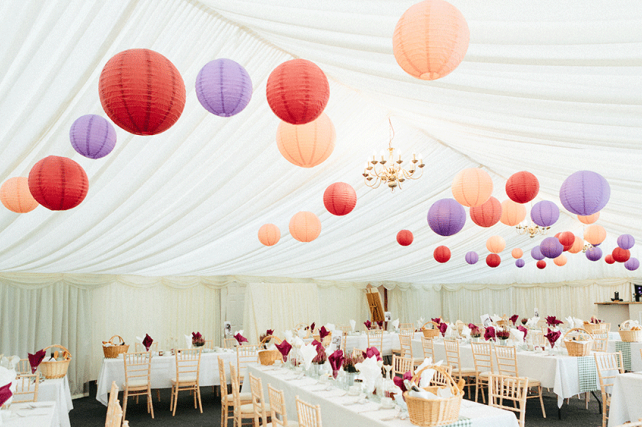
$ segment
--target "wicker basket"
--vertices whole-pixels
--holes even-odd
[[[409,418],[412,424],[425,427],[432,427],[446,425],[454,423],[458,421],[461,403],[463,398],[463,392],[444,368],[440,366],[430,366],[424,368],[416,373],[412,379],[413,383],[418,384],[422,373],[426,368],[434,369],[439,372],[441,376],[447,380],[448,385],[444,386],[432,386],[426,387],[423,389],[436,394],[439,389],[444,388],[449,388],[453,394],[451,398],[435,399],[426,399],[415,397],[411,397],[408,392],[404,392],[404,397],[408,408]]]
[[[642,342],[642,330],[621,330],[626,327],[631,327],[632,320],[627,320],[620,325],[620,330],[618,331],[623,342]]]
[[[584,322],[583,327],[583,329],[587,331],[592,334],[594,333],[598,333],[602,331],[606,331],[606,324],[600,323],[592,323]]]
[[[41,372],[42,372],[46,379],[52,379],[63,378],[67,373],[68,368],[71,360],[71,355],[67,348],[61,345],[54,344],[44,348],[45,354],[49,348],[59,348],[63,350],[62,356],[64,360],[56,361],[44,361],[40,363],[39,368]]]
[[[424,337],[432,339],[438,337],[440,333],[439,326],[438,324],[432,321],[429,321],[424,324],[421,328],[422,329]],[[432,324],[433,328],[429,329],[425,327]]]
[[[592,348],[593,341],[593,337],[590,332],[583,328],[573,328],[567,331],[562,340],[568,352],[569,356],[580,357],[585,356],[589,356]],[[569,339],[566,338],[570,333],[575,331],[579,332],[578,337],[581,337],[587,339],[586,341],[581,341],[581,342]]]
[[[111,337],[109,341],[103,343],[103,344],[108,343],[112,345],[107,347],[103,346],[104,358],[117,358],[119,354],[123,353],[127,353],[130,345],[125,345],[123,338],[118,335],[114,335],[116,336]],[[116,344],[114,341],[115,338],[117,338],[120,340],[120,344]]]
[[[259,362],[263,365],[273,365],[278,359],[282,360],[282,356],[280,352],[276,349],[269,350],[258,350]],[[273,335],[268,335],[260,342],[259,347],[266,343],[272,339],[276,341],[279,344],[283,341],[277,337]]]

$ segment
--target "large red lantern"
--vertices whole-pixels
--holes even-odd
[[[281,64],[273,70],[268,79],[266,90],[267,100],[271,109],[281,120],[294,125],[306,124],[320,116],[327,104],[329,97],[329,83],[323,71],[313,62],[303,59],[292,59]]]
[[[356,207],[357,197],[355,190],[349,184],[342,182],[338,182],[331,185],[325,190],[323,198],[324,205],[329,212],[334,215],[339,216],[347,215]]]
[[[399,231],[396,237],[398,243],[402,246],[408,246],[413,243],[414,238],[413,233],[408,230],[403,230]]]
[[[88,179],[86,174],[82,167],[74,161],[65,157],[49,156],[36,163],[30,171],[28,180],[29,190],[35,200],[43,206],[53,211],[66,210],[71,209],[79,205],[84,199],[88,190]]]
[[[133,134],[140,135],[154,135],[164,132],[177,122],[183,111],[186,98],[186,90],[182,77],[172,62],[162,55],[149,49],[129,49],[115,55],[106,63],[101,73],[99,83],[99,96],[104,111],[116,125]]]
[[[628,261],[631,255],[629,250],[623,249],[619,247],[617,247],[613,250],[612,255],[614,261],[622,263]]]
[[[441,245],[443,246],[438,246],[434,251],[433,255],[435,260],[440,263],[446,263],[451,257],[451,252],[448,247]]]
[[[516,203],[524,204],[529,202],[535,198],[539,191],[539,181],[531,172],[522,171],[514,174],[507,180],[505,188],[507,196]]]
[[[501,259],[499,255],[495,254],[489,254],[486,259],[486,262],[489,267],[494,268],[500,265],[501,261]]]
[[[486,202],[479,206],[473,207],[470,208],[470,216],[472,221],[480,227],[490,227],[496,224],[500,220],[502,213],[502,205],[497,199],[491,196]]]
[[[567,251],[572,248],[573,244],[575,241],[575,236],[572,232],[566,231],[558,234],[560,235],[558,236],[556,235],[559,241],[564,247],[563,251]]]
[[[539,260],[536,265],[538,269],[544,269],[546,266],[546,262],[543,260]]]

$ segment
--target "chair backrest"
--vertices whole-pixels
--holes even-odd
[[[240,410],[241,403],[240,398],[240,383],[238,378],[238,372],[235,366],[230,362],[230,373],[231,379],[232,395],[234,407],[234,411]]]
[[[287,427],[288,425],[285,403],[284,391],[273,388],[269,383],[268,385],[268,391],[270,406],[270,410],[272,425],[274,427],[279,426],[283,427]]]
[[[113,380],[110,393],[105,425],[105,427],[120,427],[122,418],[122,409],[118,399],[118,395],[119,389],[115,381]]]
[[[234,338],[225,338],[224,341],[224,347],[227,348],[233,349],[234,348],[237,346],[237,340]]]
[[[411,323],[400,323],[399,326],[400,330],[405,329],[409,329],[413,331],[414,333],[414,325]]]
[[[24,374],[31,374],[31,366],[28,359],[20,359],[18,364],[16,373],[19,375]],[[1,360],[2,356],[0,356]]]
[[[485,371],[493,372],[493,361],[492,344],[488,342],[471,342],[471,348],[476,372],[487,372]]]
[[[256,377],[249,373],[250,384],[251,386],[252,403],[253,407],[254,425],[255,427],[262,426],[267,426],[267,413],[266,413],[264,396],[262,382],[261,378]],[[262,422],[260,425],[259,420],[260,418]]]
[[[434,342],[433,340],[422,335],[421,338],[424,359],[429,357],[432,359],[433,363],[435,362],[434,351]]]
[[[209,349],[213,349],[214,347],[214,340],[205,340],[205,344],[204,344],[203,348]]]
[[[144,345],[136,341],[135,346],[135,352],[143,352],[147,351],[144,346]],[[149,350],[157,352],[159,348],[159,343],[158,341],[154,341],[151,345]]]
[[[365,350],[360,349],[355,347],[355,348],[352,349],[351,354],[352,357],[363,355],[364,352],[365,354]]]
[[[15,392],[13,394],[13,403],[24,402],[36,402],[38,398],[39,380],[39,374],[21,374],[17,376],[15,380],[16,388]]]
[[[542,347],[542,348],[546,347],[547,340],[546,339],[542,331],[540,330],[529,330],[528,332],[527,339],[529,336],[533,344],[533,346],[538,347]]]
[[[409,335],[399,334],[400,347],[400,351],[401,357],[405,357],[412,358],[412,339],[411,335]]]
[[[430,385],[447,386],[451,386],[452,384],[451,379],[447,378],[441,371],[436,370],[430,382]],[[441,366],[445,371],[449,375],[452,377],[452,366],[448,365],[444,365],[446,366]]]
[[[347,339],[348,333],[344,331],[342,332],[340,348],[346,355],[347,343]]]
[[[345,333],[349,333],[352,330],[350,326],[345,326],[341,325],[343,326],[337,326],[336,329],[341,331]]]
[[[181,381],[181,378],[191,380],[198,382],[200,371],[200,364],[202,351],[202,347],[196,347],[198,348],[186,349],[179,349],[176,353],[176,379],[177,383]]]
[[[497,362],[498,368],[498,372],[500,376],[506,376],[519,377],[516,355],[516,351],[515,347],[511,346],[503,346],[495,345],[495,354]]]
[[[320,405],[315,406],[307,403],[299,399],[298,394],[295,398],[299,422],[299,427],[322,427],[321,418],[321,414]]]
[[[611,390],[608,388],[614,385],[614,380],[618,374],[624,373],[623,360],[621,352],[612,353],[602,352],[593,353],[595,360],[602,393],[606,394],[610,394]]]
[[[376,347],[380,354],[383,355],[383,330],[379,329],[372,329],[367,331],[368,348],[372,347]]]
[[[152,356],[150,352],[144,352],[127,353],[123,353],[123,358],[125,377],[125,383],[127,387],[130,387],[130,383],[136,384],[136,387],[140,387],[140,384],[144,381],[149,386],[150,382],[151,364]]]
[[[446,353],[447,364],[453,367],[453,371],[456,373],[462,368],[460,358],[460,353],[459,344],[458,340],[452,339],[444,339],[444,345]]]
[[[239,378],[239,384],[241,381],[241,377],[243,377],[245,368],[249,365],[258,364],[258,345],[248,345],[246,346],[239,346],[236,348],[237,352],[237,366]]]
[[[221,399],[224,404],[226,404],[228,395],[227,388],[227,383],[225,367],[225,363],[222,357],[217,357],[218,363],[219,375],[220,389]]]
[[[528,378],[524,377],[515,377],[491,374],[488,381],[489,397],[489,405],[502,409],[516,412],[520,414],[519,419],[520,426],[524,427],[525,417],[526,402],[528,391]]]
[[[609,332],[606,330],[593,333],[593,345],[592,350],[599,352],[607,352],[608,348],[608,344]]]
[[[414,368],[413,363],[414,361],[412,357],[400,357],[393,353],[393,362],[392,367],[393,375],[399,375],[403,376],[404,373],[409,371],[412,373],[414,372]]]

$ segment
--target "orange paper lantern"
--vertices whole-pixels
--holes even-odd
[[[594,213],[594,214],[586,216],[577,215],[578,220],[583,223],[586,224],[592,224],[596,222],[599,218],[600,216],[600,212],[599,212]]]
[[[453,181],[451,189],[455,200],[464,206],[469,207],[481,206],[488,201],[492,193],[493,187],[493,183],[489,174],[481,169],[477,168],[469,168],[463,170],[456,175]]]
[[[265,224],[261,226],[258,232],[258,236],[259,240],[263,245],[268,246],[272,246],[276,244],[280,239],[280,232],[279,228],[275,225],[270,223],[271,224]]]
[[[349,184],[342,182],[338,182],[333,184],[332,184],[325,190],[323,198],[324,205],[329,212],[334,215],[339,216],[347,215],[356,207],[357,197],[355,190]]]
[[[440,263],[446,263],[451,257],[451,252],[448,247],[444,246],[440,246],[435,249],[433,254],[436,261]]]
[[[620,248],[621,247],[616,247],[613,251],[612,253],[612,257],[614,261],[622,263],[628,261],[631,255],[629,250]]]
[[[492,236],[487,240],[486,245],[487,249],[492,253],[496,254],[501,253],[504,249],[506,245],[505,240],[500,236],[494,235],[496,236]]]
[[[499,220],[504,224],[510,226],[516,226],[525,219],[526,215],[526,209],[524,205],[515,202],[509,199],[502,202],[502,214]]]
[[[278,126],[276,138],[278,149],[286,160],[295,165],[306,168],[311,168],[318,165],[327,159],[332,153],[335,146],[336,134],[335,129],[333,124],[327,115],[322,114],[319,118],[307,124],[301,125],[293,125],[282,121]]]
[[[567,251],[574,254],[582,251],[584,246],[584,240],[580,237],[575,235],[575,239],[572,247]]]
[[[584,233],[584,240],[591,244],[595,246],[601,244],[605,240],[606,236],[606,232],[604,228],[599,225],[594,224],[588,227],[587,227]]]
[[[518,259],[522,257],[523,256],[523,252],[520,248],[516,248],[512,250],[511,255],[514,257],[512,258]]]
[[[310,242],[316,239],[319,235],[321,231],[321,223],[317,216],[314,213],[305,211],[301,211],[294,215],[290,221],[289,226],[289,230],[292,237],[301,242]]]
[[[491,196],[486,202],[479,206],[473,207],[470,208],[470,216],[472,221],[479,226],[484,227],[490,227],[496,224],[500,220],[502,211],[501,203],[495,198]]]
[[[558,266],[563,266],[567,263],[567,259],[565,255],[561,254],[563,255],[560,255],[554,259],[554,263]]]
[[[13,177],[4,182],[0,188],[0,200],[6,208],[16,213],[26,213],[34,210],[39,205],[37,201],[34,199],[29,190],[28,179],[27,177]]]
[[[410,7],[401,17],[397,23],[393,36],[393,51],[395,58],[402,69],[412,76],[424,80],[434,80],[445,76],[454,70],[462,61],[466,53],[469,43],[470,35],[468,26],[464,17],[457,8],[443,0],[425,0]]]

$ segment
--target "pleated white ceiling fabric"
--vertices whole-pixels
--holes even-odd
[[[611,198],[598,221],[609,233],[602,250],[611,252],[620,233],[631,233],[638,241],[631,254],[640,258],[642,239],[642,10],[639,1],[610,1],[524,2],[453,0],[468,22],[472,39],[465,60],[452,74],[431,83],[406,76],[392,56],[392,34],[397,20],[414,1],[387,0],[326,2],[293,0],[209,0],[69,1],[5,0],[0,5],[0,179],[28,175],[31,166],[47,155],[68,156],[84,166],[89,178],[89,193],[81,206],[67,212],[52,212],[42,207],[22,216],[3,209],[0,213],[0,272],[221,276],[225,275],[269,276],[349,281],[387,281],[420,284],[476,283],[483,284],[544,283],[638,276],[642,273],[568,254],[568,265],[538,270],[527,252],[541,240],[517,235],[514,229],[500,223],[487,230],[468,220],[462,232],[444,239],[427,226],[426,215],[433,202],[451,196],[450,183],[463,168],[481,167],[493,177],[495,198],[505,200],[504,182],[513,173],[526,169],[538,177],[541,187],[539,198],[559,203],[558,191],[564,179],[577,170],[593,170],[605,176],[611,187]],[[67,133],[74,120],[85,114],[103,114],[98,95],[98,78],[103,65],[115,54],[129,48],[150,48],[168,57],[181,72],[187,88],[186,108],[176,125],[158,136],[132,136],[118,127],[116,149],[104,159],[89,160],[74,152]],[[273,68],[291,58],[305,58],[322,67],[330,82],[330,101],[325,111],[337,129],[336,149],[327,161],[312,169],[301,169],[287,162],[276,149],[275,134],[279,121],[266,103],[266,81]],[[245,66],[253,80],[254,95],[246,110],[230,119],[209,114],[197,101],[193,83],[200,68],[214,58],[230,58]],[[366,188],[361,173],[366,157],[387,148],[389,116],[396,130],[393,145],[407,155],[420,151],[427,165],[422,179],[405,183],[403,191]],[[326,212],[322,199],[325,188],[336,181],[348,182],[358,193],[356,210],[343,218]],[[312,243],[299,243],[288,234],[288,221],[298,211],[314,211],[323,223],[320,237]],[[499,268],[485,266],[485,240],[496,233],[508,242]],[[282,240],[273,247],[263,247],[256,236],[260,226],[271,221],[281,229]],[[581,235],[584,226],[565,209],[550,233],[569,230]],[[445,244],[453,253],[448,264],[439,264],[431,257],[435,246]],[[412,230],[416,242],[401,248],[394,238],[400,229]],[[516,246],[525,250],[526,267],[517,270],[509,253]],[[467,266],[463,256],[470,250],[479,251],[480,263]]]

